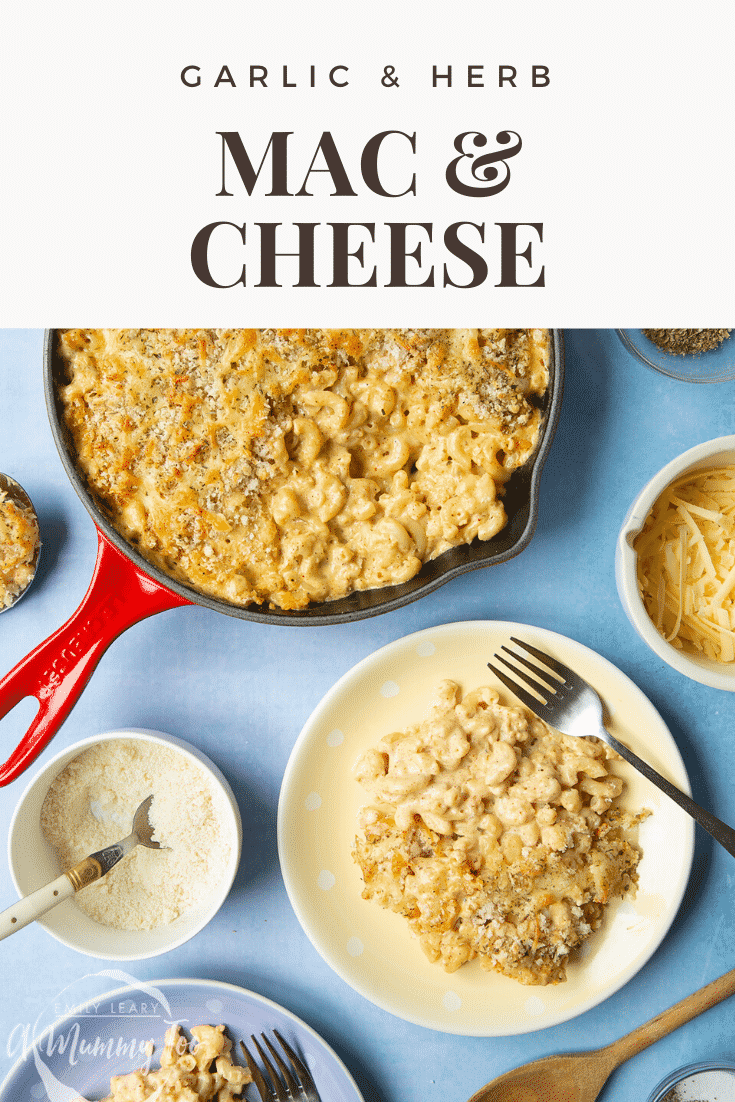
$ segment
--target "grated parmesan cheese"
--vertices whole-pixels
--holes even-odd
[[[725,663],[735,662],[735,464],[725,467],[689,472],[670,485],[657,500],[634,544],[637,557],[637,575],[639,590],[649,616],[662,636],[678,649]]]
[[[44,835],[59,857],[60,871],[71,867],[88,855],[121,840],[129,834],[136,809],[148,795],[154,794],[149,817],[154,829],[153,838],[168,848],[158,850],[138,846],[102,879],[76,893],[75,904],[102,925],[127,930],[147,930],[173,923],[183,912],[204,902],[225,874],[231,852],[208,775],[177,750],[141,740],[113,739],[92,746],[73,759],[54,780],[42,805],[41,824]]]

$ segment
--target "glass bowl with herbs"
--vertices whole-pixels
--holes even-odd
[[[723,382],[735,379],[735,329],[618,329],[617,333],[625,347],[644,364],[671,378],[689,382],[706,383]]]
[[[721,1060],[690,1064],[672,1073],[663,1080],[649,1097],[648,1102],[727,1102],[734,1097],[735,1085],[735,1060],[730,1055]]]

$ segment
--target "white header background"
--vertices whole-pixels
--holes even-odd
[[[156,2],[105,5],[82,2],[17,4],[5,11],[2,52],[2,197],[0,325],[555,325],[732,325],[735,312],[734,106],[731,58],[735,27],[732,0],[690,4],[676,0],[595,4],[585,0],[436,4],[412,2],[277,4]],[[310,176],[312,197],[268,197],[268,175],[249,196],[229,163],[229,198],[221,196],[221,131],[238,131],[256,166],[276,130],[290,131],[290,190],[302,184],[323,131],[331,131],[357,197],[332,197],[328,174]],[[484,132],[490,151],[504,128],[521,134],[524,149],[512,160],[510,185],[497,197],[465,198],[452,192],[443,177],[458,133]],[[258,222],[281,222],[279,248],[294,251],[296,221],[323,223],[317,234],[321,288],[294,288],[296,260],[278,260],[280,289],[257,288]],[[360,176],[360,156],[366,140],[383,129],[416,133],[417,155],[396,143],[395,179],[403,186],[417,173],[417,195],[386,199],[371,193]],[[453,262],[442,242],[445,227],[458,220],[484,224],[488,279],[474,290],[442,287],[443,264]],[[499,288],[498,222],[543,222],[543,244],[534,243],[534,275],[545,269],[545,287]],[[329,222],[376,222],[376,245],[365,247],[365,270],[351,260],[351,278],[358,283],[377,265],[378,288],[331,289]],[[407,262],[409,277],[420,282],[434,264],[435,288],[388,288],[387,222],[432,222],[433,243],[423,239],[423,267]],[[195,277],[190,260],[191,243],[199,229],[216,220],[248,225],[246,246],[232,238],[213,255],[223,283],[233,281],[246,263],[248,287],[208,288]],[[179,75],[187,64],[201,67],[201,87],[185,88]],[[431,86],[432,66],[453,70],[453,88]],[[348,88],[330,87],[327,74],[334,65],[347,65]],[[498,65],[517,68],[517,88],[498,88]],[[268,68],[268,87],[249,87],[250,64]],[[531,65],[549,67],[549,87],[531,88]],[[467,66],[483,66],[484,88],[467,88]],[[238,87],[212,85],[226,64]],[[386,66],[393,66],[398,87],[380,83]],[[454,259],[455,279],[467,279],[470,271]],[[283,65],[297,88],[281,87]],[[309,88],[309,66],[316,66],[316,88]]]

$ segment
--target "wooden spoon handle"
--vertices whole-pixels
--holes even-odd
[[[735,993],[735,968],[679,1002],[600,1051],[605,1052],[614,1060],[613,1067],[617,1067],[621,1063],[635,1055],[708,1009]]]

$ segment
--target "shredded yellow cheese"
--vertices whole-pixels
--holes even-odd
[[[637,576],[640,593],[651,620],[665,639],[679,649],[725,663],[735,662],[735,464],[726,467],[688,472],[666,489],[657,500],[634,544],[637,557]]]

